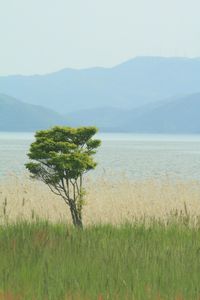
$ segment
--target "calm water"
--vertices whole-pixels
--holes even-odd
[[[99,134],[99,138],[103,141],[101,148],[98,153],[96,158],[99,164],[95,174],[105,173],[109,174],[111,172],[116,175],[125,173],[132,178],[139,178],[158,177],[166,175],[180,177],[185,179],[189,178],[200,179],[200,135],[181,136],[177,135],[148,135],[126,134]],[[32,133],[0,133],[0,174],[1,178],[12,173],[20,173],[25,171],[24,164],[27,160],[26,155],[30,144],[34,138]]]

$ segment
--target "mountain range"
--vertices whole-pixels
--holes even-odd
[[[39,106],[28,104],[18,100],[12,97],[2,94],[0,94],[0,131],[34,131],[40,129],[44,129],[50,126],[57,125],[61,125],[65,124],[65,118],[57,113],[52,111],[49,109]]]
[[[200,133],[200,93],[180,97],[167,99],[165,101],[161,101],[134,109],[128,110],[123,110],[108,108],[95,109],[78,111],[67,115],[66,119],[74,126],[95,124],[103,131],[125,132],[148,133]]]
[[[165,99],[171,97],[200,92],[200,58],[191,59],[187,58],[140,57],[135,58],[112,68],[94,68],[81,70],[65,69],[51,74],[30,76],[20,76],[20,75],[0,77],[0,92],[14,97],[28,103],[45,106],[61,113],[66,113],[79,110],[103,107],[108,106],[123,109],[131,109],[149,103]]]
[[[96,125],[103,131],[176,133],[200,133],[200,59],[149,57],[138,57],[113,68],[96,68],[81,70],[66,69],[50,74],[44,75],[24,76],[18,75],[0,77],[0,92],[5,95],[0,94],[0,130],[18,130],[29,131],[50,126],[55,124],[75,126],[80,125]],[[4,94],[11,95],[14,99]]]

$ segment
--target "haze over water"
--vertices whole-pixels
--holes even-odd
[[[114,174],[115,177],[125,174],[132,179],[160,178],[167,175],[173,177],[184,179],[200,179],[200,135],[152,135],[105,133],[98,136],[102,141],[102,145],[96,156],[99,165],[93,174]],[[20,175],[25,172],[24,164],[27,160],[26,154],[28,151],[30,143],[34,140],[34,133],[4,133],[0,132],[0,178],[15,173]]]

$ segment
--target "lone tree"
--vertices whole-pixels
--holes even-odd
[[[35,135],[36,140],[31,144],[28,156],[31,161],[24,166],[31,172],[33,178],[40,180],[47,184],[51,191],[55,194],[62,197],[67,205],[69,206],[74,226],[79,227],[83,227],[82,218],[82,210],[84,202],[83,175],[90,170],[94,169],[97,165],[92,156],[96,153],[96,149],[100,146],[101,141],[96,139],[91,138],[96,134],[97,130],[95,127],[82,127],[78,128],[62,127],[57,126],[47,130],[37,131]]]

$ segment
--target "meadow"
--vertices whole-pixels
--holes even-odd
[[[166,225],[154,221],[147,228],[143,223],[128,224],[119,226],[101,225],[88,227],[82,231],[63,224],[33,223],[25,223],[11,224],[0,228],[0,299],[38,299],[66,300],[75,299],[85,300],[122,299],[158,299],[180,300],[187,299],[200,299],[200,288],[199,284],[200,272],[200,228],[190,228],[186,221],[171,222]]]
[[[199,284],[200,268],[200,184],[196,181],[173,180],[167,177],[159,180],[130,181],[124,177],[120,180],[114,180],[103,178],[93,180],[89,179],[85,182],[88,191],[83,219],[85,226],[84,230],[77,230],[72,227],[68,210],[60,199],[55,196],[43,185],[37,182],[32,182],[25,177],[20,178],[14,176],[0,182],[0,299],[10,300],[39,299],[64,300],[78,300],[131,299],[135,300],[168,299],[182,300],[187,299],[200,299],[200,288]]]

